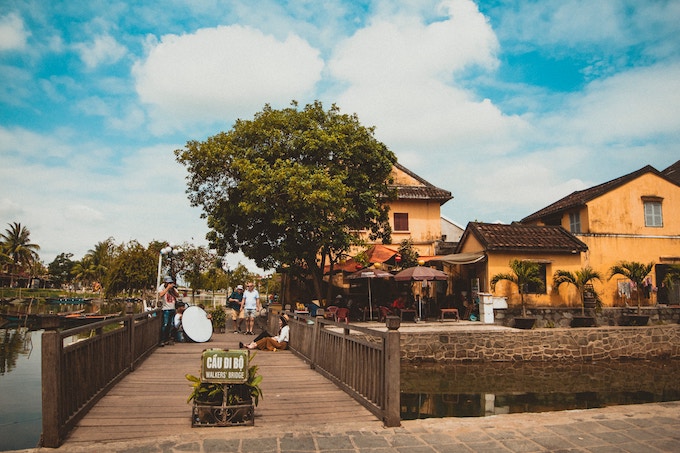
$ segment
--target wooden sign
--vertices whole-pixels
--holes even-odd
[[[208,349],[202,352],[201,381],[211,383],[244,383],[248,381],[249,353],[247,350],[234,350]]]

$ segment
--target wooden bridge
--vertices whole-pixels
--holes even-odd
[[[233,428],[191,428],[191,405],[186,402],[191,389],[185,377],[187,373],[200,375],[201,352],[207,348],[238,348],[238,342],[248,338],[242,335],[230,334],[215,334],[209,343],[180,343],[155,350],[135,371],[127,375],[117,384],[79,421],[66,439],[62,448],[95,441],[102,442],[148,438],[151,431],[154,436],[175,435],[200,430],[222,429],[227,431]],[[363,421],[368,424],[383,425],[374,415],[328,380],[310,368],[305,362],[290,351],[265,352],[260,350],[251,362],[260,365],[260,373],[263,377],[262,385],[263,397],[255,411],[255,429],[276,425],[297,424],[312,426],[330,422]]]
[[[67,424],[64,435],[58,435],[61,441],[48,446],[65,448],[81,446],[96,442],[111,442],[156,436],[168,436],[204,430],[229,429],[263,429],[278,425],[303,425],[309,427],[352,421],[382,427],[383,421],[338,386],[311,367],[307,361],[289,350],[272,352],[258,351],[251,363],[259,365],[259,373],[264,377],[261,385],[263,396],[255,410],[255,426],[248,428],[191,428],[191,404],[186,402],[191,390],[186,374],[200,375],[201,353],[206,348],[236,349],[240,340],[246,342],[253,337],[230,333],[222,334],[215,333],[208,343],[181,343],[151,350],[146,359],[135,361],[134,370],[114,379],[102,396],[96,398],[84,415]],[[43,443],[47,432],[44,406],[43,423]],[[51,382],[43,382],[43,393],[50,391]],[[51,358],[43,356],[43,365]],[[62,401],[54,406],[69,405]],[[68,387],[79,386],[73,382]],[[70,368],[62,362],[61,367]],[[75,364],[79,369],[84,364]]]

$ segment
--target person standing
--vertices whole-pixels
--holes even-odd
[[[233,323],[234,333],[240,333],[244,317],[244,312],[241,307],[242,305],[243,293],[244,289],[242,285],[238,285],[235,289],[231,294],[228,299],[227,308],[231,311],[231,315]]]
[[[162,300],[162,316],[161,339],[159,346],[164,346],[168,344],[172,344],[171,339],[171,335],[173,328],[174,317],[176,312],[175,305],[179,298],[179,294],[175,287],[176,285],[174,280],[171,276],[166,276],[162,284],[157,289],[159,296]]]
[[[255,319],[260,310],[260,298],[259,293],[252,282],[248,282],[246,286],[246,290],[244,291],[241,305],[244,310],[244,313],[246,321],[246,335],[254,335],[253,331]]]

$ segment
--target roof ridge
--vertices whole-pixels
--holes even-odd
[[[543,208],[521,219],[520,222],[524,222],[531,221],[558,212],[571,208],[582,205],[591,200],[644,174],[651,173],[671,181],[668,177],[664,175],[657,169],[650,165],[646,165],[638,170],[591,187],[579,191],[575,191]]]

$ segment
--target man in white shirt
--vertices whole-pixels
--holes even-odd
[[[241,304],[243,310],[244,310],[246,322],[246,335],[254,335],[253,331],[255,318],[261,309],[259,297],[259,292],[254,288],[254,284],[251,282],[247,282],[246,289],[243,293],[243,296]]]

